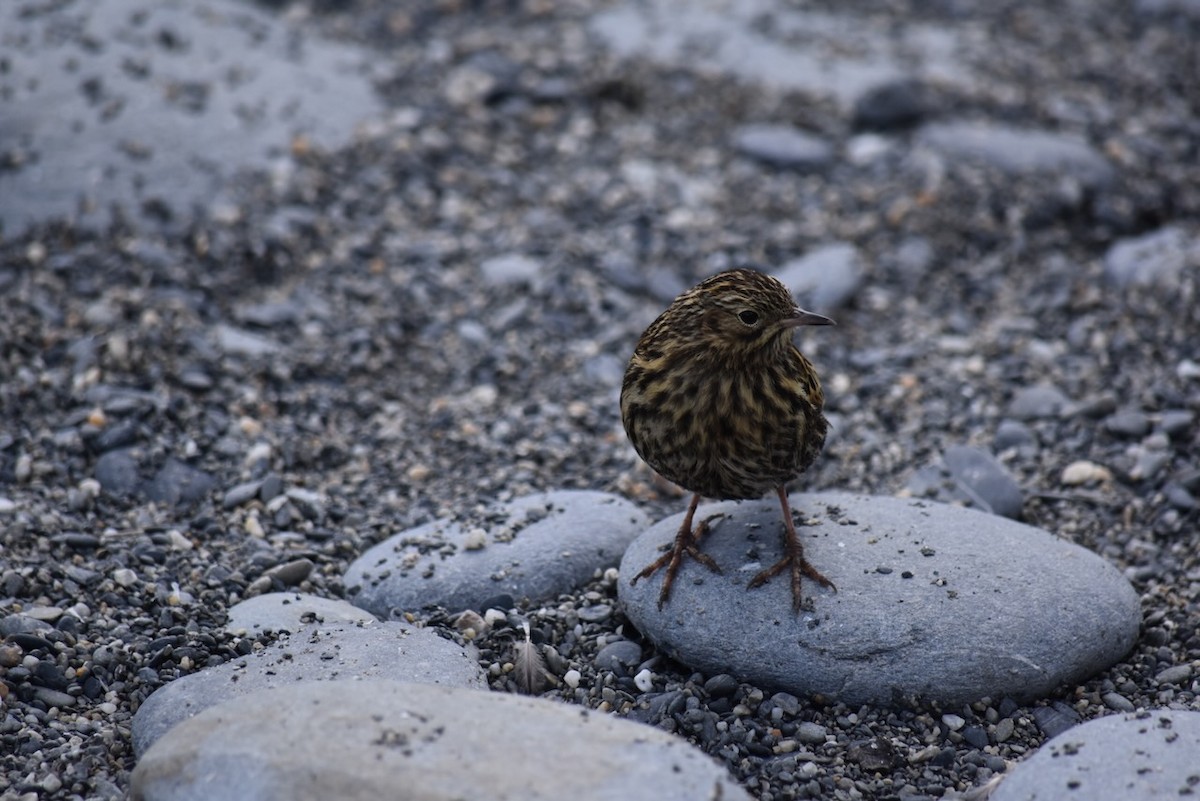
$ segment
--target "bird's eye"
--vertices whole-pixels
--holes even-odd
[[[759,314],[752,310],[747,309],[739,312],[737,316],[741,322],[748,326],[752,326],[758,323],[759,319]]]

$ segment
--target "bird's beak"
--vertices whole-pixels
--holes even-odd
[[[793,311],[792,315],[783,321],[784,327],[791,328],[813,325],[836,325],[835,321],[825,316],[796,307]]]

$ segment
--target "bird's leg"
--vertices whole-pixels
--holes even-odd
[[[713,558],[699,550],[699,539],[707,532],[709,521],[723,515],[714,515],[704,519],[693,530],[692,521],[700,500],[700,494],[694,494],[692,498],[680,528],[675,536],[672,547],[665,553],[631,579],[631,585],[636,584],[639,579],[648,578],[665,564],[667,568],[657,605],[661,610],[667,599],[675,576],[678,571],[685,553],[713,571],[721,574],[721,570]]]
[[[748,584],[748,588],[755,588],[764,584],[770,579],[790,567],[791,585],[794,611],[798,613],[802,604],[801,585],[802,576],[807,576],[822,585],[836,591],[835,585],[806,560],[803,554],[803,546],[796,533],[785,489],[780,485],[778,493],[782,509],[785,528],[784,543],[784,556],[773,565],[757,574]]]

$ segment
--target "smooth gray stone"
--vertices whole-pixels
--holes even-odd
[[[877,31],[859,18],[834,9],[807,8],[774,0],[742,0],[719,3],[682,3],[671,0],[627,0],[603,5],[590,21],[589,29],[618,56],[661,63],[687,70],[728,75],[742,82],[819,98],[833,98],[849,112],[857,98],[873,87],[908,78],[927,79],[974,95],[979,80],[970,64],[956,56],[971,46],[968,36],[951,26],[927,24],[915,19]],[[822,47],[808,47],[796,38],[821,41]]]
[[[1135,713],[1111,715],[1083,723],[1046,742],[1031,756],[1016,766],[991,794],[991,801],[1042,801],[1046,799],[1086,799],[1090,801],[1129,801],[1139,799],[1191,797],[1200,785],[1200,711],[1149,710]]]
[[[217,487],[217,482],[213,475],[173,458],[169,458],[144,488],[145,495],[152,501],[173,506],[187,506],[203,499]]]
[[[106,493],[114,496],[123,497],[136,494],[141,482],[138,461],[139,450],[127,448],[105,452],[97,459],[94,469],[94,476]]]
[[[713,520],[701,547],[724,569],[719,576],[689,558],[683,564],[664,609],[657,608],[662,572],[631,586],[629,579],[659,555],[680,526],[682,514],[663,520],[633,542],[622,561],[618,596],[629,620],[673,659],[708,674],[729,672],[752,684],[796,694],[819,694],[851,704],[891,703],[915,697],[947,705],[967,703],[985,696],[1032,700],[1062,684],[1079,681],[1123,658],[1137,639],[1141,618],[1140,598],[1120,571],[1091,552],[1034,528],[995,515],[931,502],[835,493],[792,495],[791,509],[814,524],[797,526],[809,561],[838,587],[836,593],[806,579],[803,588],[807,609],[795,615],[787,576],[775,576],[763,587],[748,591],[747,581],[781,554],[782,524],[777,501],[723,502],[700,507],[697,521],[722,512],[726,517]]]
[[[735,150],[744,155],[773,166],[806,169],[815,169],[827,165],[833,157],[833,147],[824,139],[787,125],[767,124],[753,124],[740,127],[733,132],[733,145]]]
[[[335,148],[348,141],[358,121],[378,116],[382,106],[368,76],[370,55],[345,45],[315,37],[254,5],[230,0],[207,0],[203,5],[176,0],[91,0],[50,6],[31,14],[28,2],[0,2],[0,31],[4,31],[4,93],[0,95],[0,153],[20,154],[17,165],[0,170],[0,228],[13,237],[28,225],[63,217],[96,229],[112,222],[114,205],[134,220],[189,219],[194,206],[206,206],[240,167],[270,168],[296,135],[304,135],[321,147]]]
[[[803,256],[785,263],[773,274],[792,291],[801,306],[812,311],[830,310],[840,307],[853,298],[862,284],[865,273],[858,249],[852,243],[836,242],[814,248]]]
[[[384,679],[487,690],[487,681],[475,657],[453,642],[427,629],[393,621],[368,624],[345,624],[308,627],[289,638],[282,638],[259,652],[181,677],[159,688],[140,706],[132,722],[132,741],[136,753],[142,754],[158,739],[181,722],[223,702],[305,682],[319,682],[324,688],[371,679]]]
[[[377,620],[373,615],[345,601],[296,592],[273,592],[253,597],[240,602],[229,609],[225,630],[232,633],[246,632],[254,635],[261,632],[270,631],[295,633],[314,624],[371,623]]]
[[[1107,278],[1117,287],[1142,286],[1157,284],[1172,286],[1177,282],[1182,271],[1190,264],[1195,264],[1200,258],[1200,237],[1190,236],[1181,227],[1170,225],[1140,236],[1122,239],[1111,245],[1104,258],[1104,267]]]
[[[343,580],[352,603],[387,620],[395,610],[411,611],[438,605],[452,611],[475,608],[488,599],[504,592],[516,598],[547,599],[577,587],[590,580],[596,570],[615,565],[629,542],[649,523],[644,513],[622,497],[595,491],[557,491],[535,494],[493,507],[476,521],[436,521],[396,535],[368,550],[349,567]]]
[[[721,766],[680,738],[651,727],[551,701],[506,694],[385,681],[306,683],[256,694],[208,710],[175,728],[143,755],[132,776],[132,796],[142,801],[209,801],[226,797],[250,801],[307,801],[311,799],[441,801],[452,799],[620,801],[694,801],[698,799],[749,801],[750,796],[733,782]]]
[[[943,462],[958,486],[979,508],[1008,518],[1020,519],[1023,505],[1023,495],[1019,485],[1006,468],[989,453],[979,448],[958,445],[947,448],[943,454]]]
[[[1013,417],[1019,420],[1026,420],[1058,416],[1067,407],[1070,402],[1069,398],[1056,387],[1049,385],[1034,385],[1019,389],[1014,396],[1007,412]]]
[[[1109,182],[1115,173],[1113,167],[1101,153],[1080,136],[1043,130],[1017,128],[989,123],[951,122],[927,124],[918,133],[918,142],[949,157],[970,159],[989,164],[1009,173],[1020,174],[1040,172],[1064,173],[1076,178],[1084,186],[1097,186]]]

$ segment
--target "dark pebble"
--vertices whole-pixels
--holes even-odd
[[[1032,714],[1039,728],[1047,738],[1052,738],[1066,731],[1081,722],[1082,718],[1074,709],[1061,702],[1056,702],[1051,706],[1037,706],[1032,709]]]
[[[931,105],[923,85],[912,79],[901,79],[871,88],[857,99],[854,106],[854,125],[858,129],[891,130],[913,127],[930,113]]]
[[[216,479],[209,474],[176,459],[168,459],[145,488],[146,495],[150,500],[172,506],[183,506],[201,500],[216,488]]]
[[[1164,494],[1167,500],[1173,507],[1182,511],[1190,511],[1197,508],[1197,502],[1195,497],[1186,488],[1179,484],[1171,483],[1164,487]]]
[[[1161,414],[1159,425],[1160,430],[1172,438],[1178,438],[1186,434],[1195,422],[1195,415],[1189,410],[1168,410]]]
[[[67,546],[74,549],[94,549],[100,545],[100,540],[98,536],[75,532],[69,532],[53,537],[53,541]]]
[[[111,424],[102,430],[91,442],[92,447],[96,452],[103,453],[119,448],[127,447],[134,444],[138,440],[139,430],[139,423],[134,419],[124,419]]]
[[[968,725],[962,731],[963,739],[974,748],[982,750],[989,744],[989,739],[986,731],[983,727],[976,725]]]
[[[34,683],[51,689],[65,691],[71,682],[66,678],[62,668],[53,662],[41,659],[33,669],[31,679]]]
[[[94,469],[94,476],[106,493],[119,497],[135,494],[140,482],[137,459],[134,451],[130,449],[119,449],[104,453],[96,462]]]
[[[259,494],[260,500],[267,502],[283,493],[284,489],[282,477],[275,473],[269,473],[262,477]]]
[[[993,442],[993,446],[996,451],[1001,452],[1013,448],[1023,449],[1037,446],[1036,437],[1031,429],[1023,423],[1013,420],[1004,420],[998,425]]]
[[[496,609],[502,611],[507,611],[515,607],[515,600],[511,594],[503,593],[489,598],[482,603],[476,611],[483,613],[490,609]]]
[[[641,646],[634,642],[627,640],[620,640],[606,644],[596,655],[594,661],[597,668],[601,670],[616,670],[622,667],[627,668],[638,665],[642,658],[642,651]]]
[[[259,481],[251,481],[236,485],[227,491],[222,502],[223,508],[228,509],[234,508],[243,504],[255,498],[260,492],[264,481]]]
[[[1114,435],[1130,438],[1139,438],[1145,436],[1150,431],[1150,422],[1148,417],[1140,411],[1134,410],[1126,410],[1117,412],[1107,418],[1104,422],[1105,429]]]
[[[704,684],[704,690],[710,696],[716,698],[721,698],[731,696],[736,692],[739,686],[739,682],[736,677],[729,674],[717,674],[708,679]]]
[[[1020,518],[1024,497],[1019,486],[1009,472],[990,454],[978,448],[967,446],[952,446],[943,453],[943,460],[960,488],[980,507],[995,514],[1014,519]]]

